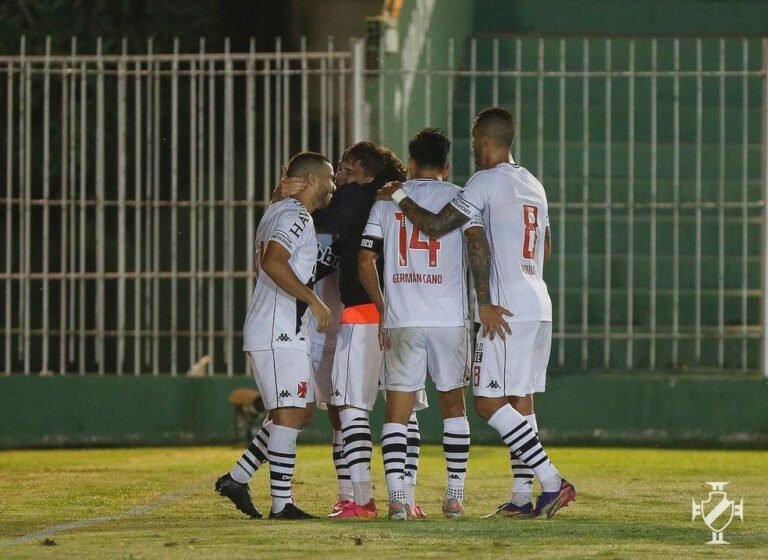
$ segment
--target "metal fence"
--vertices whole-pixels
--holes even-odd
[[[0,126],[6,142],[0,160],[5,185],[0,220],[5,234],[2,269],[1,369],[6,373],[178,374],[188,371],[244,373],[246,364],[240,349],[240,331],[253,282],[252,263],[254,233],[261,211],[279,177],[281,164],[295,151],[310,148],[334,157],[359,133],[360,115],[349,108],[361,106],[362,84],[352,82],[353,65],[362,66],[362,48],[336,53],[330,40],[327,52],[281,52],[279,40],[274,53],[206,53],[203,40],[198,53],[154,53],[150,40],[144,54],[93,54],[80,54],[73,39],[71,54],[53,55],[48,44],[45,55],[27,57],[23,40],[20,55],[0,57]]]
[[[11,57],[0,57],[0,130],[6,141],[0,157],[5,186],[0,222],[5,232],[2,278],[1,365],[5,373],[177,374],[187,372],[245,373],[239,333],[253,281],[250,258],[257,218],[289,154],[308,147],[336,158],[346,145],[366,134],[406,155],[407,138],[424,125],[442,125],[453,137],[453,181],[460,183],[475,170],[469,147],[469,131],[475,111],[491,104],[511,107],[520,126],[513,156],[540,178],[547,189],[556,251],[545,272],[555,307],[552,367],[561,369],[766,372],[765,307],[766,89],[766,41],[753,38],[633,38],[501,37],[434,43],[414,33],[391,55],[386,44],[368,45],[369,69],[364,68],[362,42],[348,52],[281,52],[215,53],[156,53],[108,55],[67,54]]]

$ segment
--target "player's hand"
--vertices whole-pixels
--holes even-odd
[[[308,184],[305,178],[298,177],[282,177],[278,187],[281,198],[282,199],[292,196],[304,190]]]
[[[319,298],[315,298],[313,302],[309,304],[310,311],[316,319],[318,332],[324,332],[329,328],[331,317],[331,311]]]
[[[487,336],[490,340],[494,339],[497,333],[503,341],[507,335],[512,333],[511,327],[504,318],[506,316],[513,316],[513,313],[502,307],[491,304],[477,306],[482,328],[483,336]]]
[[[376,198],[378,200],[391,200],[391,196],[394,192],[402,187],[402,183],[398,181],[391,181],[384,185],[378,192]]]

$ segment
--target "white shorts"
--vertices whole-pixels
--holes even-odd
[[[509,324],[513,332],[503,340],[498,336],[491,340],[479,334],[477,340],[472,367],[473,395],[483,397],[525,396],[537,392],[545,392],[546,372],[551,350],[552,322],[521,322]]]
[[[265,407],[269,410],[277,408],[293,407],[304,408],[310,403],[314,402],[314,385],[309,355],[305,351],[285,349],[274,349],[273,350],[246,352],[249,356],[255,380]]]
[[[337,406],[350,406],[371,411],[376,401],[379,379],[379,372],[381,365],[382,353],[379,348],[378,335],[378,324],[345,324],[340,325],[333,362],[332,373],[332,394],[330,404]]]
[[[335,351],[335,345],[325,345],[310,343],[310,355],[314,379],[314,387],[315,401],[319,409],[323,410],[327,410],[327,404],[331,402],[330,398],[332,391],[332,371],[333,359]]]
[[[470,343],[469,329],[465,327],[402,327],[386,329],[389,345],[384,353],[382,372],[382,384],[386,390],[409,392],[424,389],[427,372],[431,376],[438,391],[444,392],[467,386],[469,377]]]

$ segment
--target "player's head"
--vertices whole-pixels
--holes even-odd
[[[404,165],[392,150],[384,146],[379,146],[380,153],[384,164],[381,174],[377,175],[376,179],[387,182],[390,181],[403,181],[406,179],[407,173]]]
[[[449,167],[448,156],[451,146],[451,141],[445,132],[436,128],[424,128],[413,137],[409,143],[408,149],[409,153],[409,172],[412,177],[421,174],[444,177],[448,175]]]
[[[356,183],[361,184],[365,184],[374,180],[384,170],[384,163],[380,150],[374,143],[366,141],[362,141],[354,144],[345,150],[339,162],[336,180],[338,184]]]
[[[514,141],[516,130],[514,119],[511,113],[505,109],[498,107],[493,107],[482,110],[476,116],[472,128],[472,147],[476,164],[485,167],[490,155],[502,153],[508,154]]]
[[[311,210],[327,207],[336,188],[333,179],[334,173],[333,168],[328,159],[321,154],[314,152],[300,152],[292,157],[288,164],[287,171],[287,177],[299,177],[307,180],[307,188],[293,196]]]

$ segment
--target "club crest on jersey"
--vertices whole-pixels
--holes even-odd
[[[298,397],[304,399],[306,398],[308,387],[308,383],[306,382],[299,382],[298,384],[297,393]]]

